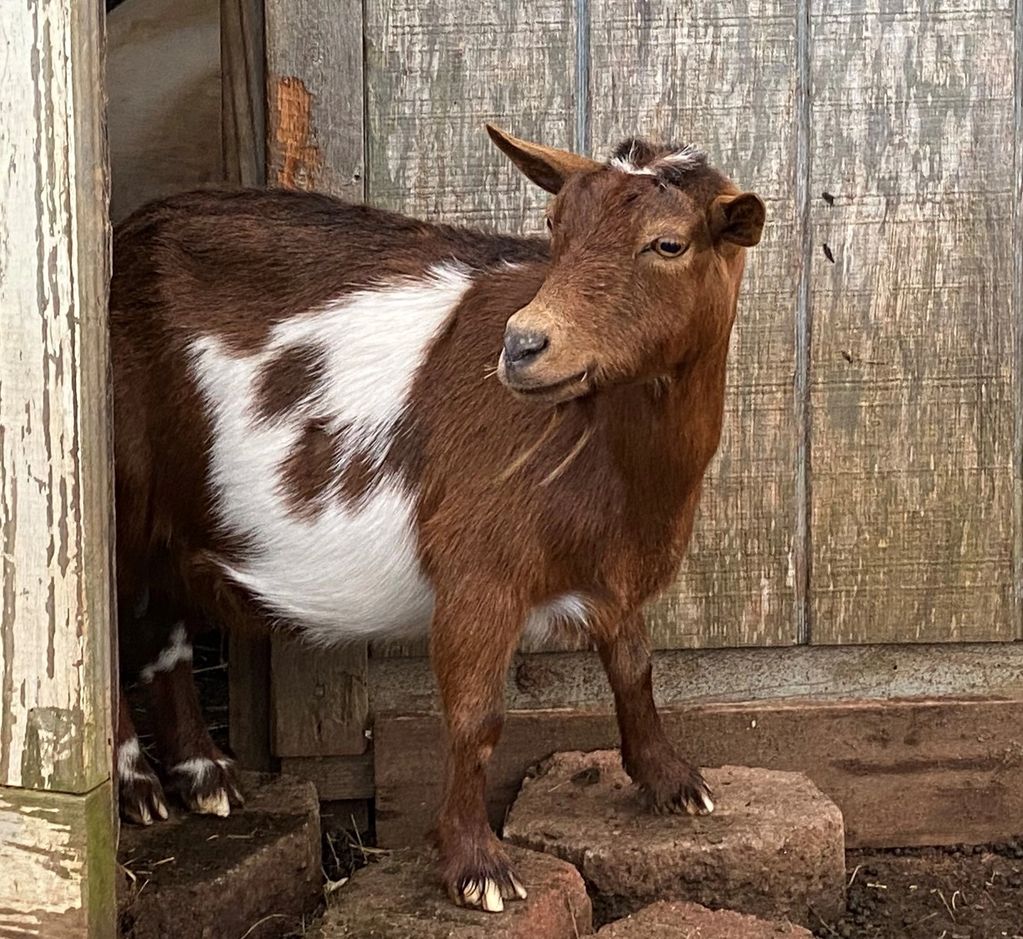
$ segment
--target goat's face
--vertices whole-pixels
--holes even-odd
[[[535,298],[508,319],[498,377],[515,395],[549,403],[579,397],[608,385],[645,381],[668,375],[701,354],[726,347],[734,318],[746,247],[758,243],[766,212],[756,194],[740,192],[723,174],[707,165],[705,155],[690,148],[656,147],[638,140],[626,141],[607,164],[522,141],[488,127],[494,141],[529,178],[555,195],[548,207],[552,264]]]

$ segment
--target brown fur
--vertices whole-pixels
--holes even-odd
[[[342,439],[313,422],[285,468],[285,485],[296,512],[313,513],[329,493],[353,502],[363,497],[381,473],[398,473],[417,497],[417,532],[422,564],[437,593],[430,647],[452,743],[447,788],[438,828],[443,878],[457,900],[468,883],[487,875],[512,897],[511,868],[486,822],[483,795],[486,763],[501,734],[504,676],[529,611],[564,593],[584,594],[590,604],[588,628],[608,673],[617,706],[625,767],[657,809],[693,810],[706,788],[698,773],[668,744],[652,702],[649,647],[639,609],[673,578],[689,539],[704,471],[720,440],[726,359],[744,261],[743,246],[755,243],[763,220],[763,205],[704,163],[639,176],[493,132],[498,143],[530,177],[553,192],[551,244],[429,224],[303,192],[194,193],[149,206],[116,232],[112,311],[116,403],[119,590],[125,604],[154,579],[183,610],[234,621],[253,611],[249,600],[218,576],[212,559],[245,552],[212,524],[208,471],[209,420],[185,361],[186,343],[200,333],[212,333],[239,353],[259,350],[274,324],[376,283],[419,275],[433,264],[457,259],[479,273],[413,382],[410,406],[381,469],[358,455],[341,479],[331,470]],[[267,419],[295,407],[319,378],[322,362],[312,346],[274,359],[265,369],[259,407]],[[524,366],[498,361],[507,331],[529,328],[549,337],[548,348]],[[655,167],[667,151],[646,144],[632,148],[633,158]],[[667,239],[685,243],[685,254],[667,259],[650,247]]]

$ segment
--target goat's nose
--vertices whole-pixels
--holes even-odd
[[[544,332],[526,329],[522,330],[510,329],[505,332],[504,345],[505,356],[507,364],[522,364],[537,357],[549,345],[549,338]]]

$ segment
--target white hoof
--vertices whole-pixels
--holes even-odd
[[[516,897],[521,900],[525,900],[527,897],[527,892],[519,880],[514,874],[509,874],[512,886],[515,892]]]
[[[219,789],[215,793],[197,797],[195,804],[195,813],[228,817],[230,813],[230,803],[228,795],[225,789]]]

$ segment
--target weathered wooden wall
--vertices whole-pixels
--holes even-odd
[[[108,178],[104,120],[103,15],[99,5],[68,0],[42,0],[36,3],[0,4],[0,33],[4,38],[4,92],[0,97],[0,150],[5,171],[0,176],[0,510],[2,609],[0,616],[0,934],[53,938],[114,935],[114,822],[111,784],[112,756],[111,485],[108,410],[107,290],[109,273]]]

